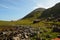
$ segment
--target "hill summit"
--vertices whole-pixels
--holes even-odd
[[[45,9],[46,8],[38,8],[34,10],[23,18],[21,19],[37,19]]]
[[[42,19],[46,19],[57,20],[59,19],[60,21],[60,3],[57,3],[56,5],[51,8],[47,9],[43,12],[39,18]]]

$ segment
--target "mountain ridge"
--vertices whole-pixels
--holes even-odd
[[[17,21],[9,21],[9,22],[6,21],[6,22],[0,22],[0,24],[3,23],[5,25],[4,23],[7,23],[7,24],[17,24],[18,25],[22,24],[22,25],[26,23],[26,24],[31,24],[35,19],[42,19],[44,22],[46,18],[48,20],[48,19],[50,20],[51,19],[53,22],[54,20],[60,20],[59,18],[60,18],[60,3],[58,3],[55,5],[53,7],[46,9],[45,8],[38,8],[32,11],[32,12],[26,15],[25,17],[23,17],[22,19],[18,19]],[[49,19],[50,18],[50,19]]]
[[[39,18],[42,19],[42,18],[45,19],[51,18],[52,20],[55,19],[53,20],[60,18],[60,3],[57,3],[56,5],[51,8],[45,10]]]
[[[39,18],[39,15],[46,9],[44,8],[38,8],[34,10],[28,14],[24,17],[22,19],[32,18],[36,17],[35,20],[38,16]]]

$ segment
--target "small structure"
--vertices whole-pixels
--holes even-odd
[[[59,18],[56,20],[60,22],[60,18]]]
[[[54,40],[60,40],[60,38],[54,38],[56,39],[51,39]]]
[[[51,40],[60,40],[60,35],[58,35],[57,38]]]
[[[37,19],[33,21],[33,24],[40,22],[40,19]]]

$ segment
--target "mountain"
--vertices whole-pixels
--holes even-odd
[[[27,25],[29,24],[29,25],[33,23],[36,19],[39,19],[39,22],[42,22],[42,20],[45,21],[50,21],[54,22],[58,21],[59,22],[60,20],[60,3],[58,3],[52,7],[47,9],[43,8],[38,8],[34,10],[30,13],[24,17],[20,20],[17,20],[16,23],[19,24],[20,24],[24,25],[22,24]],[[59,24],[60,24],[60,23],[57,23]],[[35,23],[35,25],[36,25],[36,24]]]
[[[51,40],[52,38],[57,38],[57,35],[59,35],[59,38],[60,38],[60,34],[59,33],[60,33],[60,22],[59,21],[60,21],[60,3],[57,3],[56,5],[48,9],[44,9],[44,8],[38,8],[32,11],[33,11],[21,19],[21,20],[17,20],[17,21],[0,21],[0,32],[2,30],[3,32],[9,32],[10,30],[13,32],[14,32],[14,30],[16,31],[17,29],[18,33],[19,33],[19,30],[21,30],[21,33],[22,31],[25,32],[25,31],[32,34],[32,35],[30,36],[30,34],[28,36],[30,40],[30,37],[31,37],[32,40],[40,40],[41,37],[41,40]],[[35,19],[41,19],[41,20],[39,20],[38,22]],[[59,19],[59,21],[56,22],[55,20],[58,20]],[[45,21],[45,19],[47,19],[47,21]],[[44,20],[42,21],[42,20]],[[20,25],[22,25],[20,26]],[[20,27],[22,27],[20,28]],[[23,28],[21,29],[21,28]],[[6,30],[6,29],[8,29]],[[22,30],[22,29],[24,29]],[[25,29],[27,29],[25,30]],[[34,32],[34,31],[36,31]],[[34,22],[34,23],[33,23]],[[18,26],[19,26],[19,27]],[[11,29],[12,28],[12,29]],[[14,29],[13,28],[14,28]],[[12,30],[13,29],[13,30]],[[16,29],[16,30],[15,29]],[[4,31],[3,31],[4,30]],[[27,31],[26,30],[27,30]],[[33,30],[33,31],[32,31]],[[29,31],[29,32],[28,31]],[[31,32],[32,31],[32,32]],[[1,34],[1,33],[0,33]],[[25,39],[25,38],[24,39]]]
[[[60,21],[60,3],[57,3],[56,5],[51,8],[47,9],[43,12],[39,18],[42,19],[48,19],[55,20],[59,19]]]
[[[45,9],[46,8],[38,8],[34,10],[23,18],[21,19],[37,19]]]
[[[34,10],[21,19],[17,20],[16,23],[22,25],[29,25],[33,23],[33,21],[37,19],[42,13],[45,9],[46,8],[38,8]]]
[[[44,21],[45,21],[45,19],[53,21],[57,21],[56,20],[60,21],[60,3],[57,3],[56,5],[52,7],[47,9],[43,8],[38,8],[34,10],[24,17],[20,20],[20,19],[16,21],[12,22],[13,21],[9,22],[0,22],[0,24],[7,25],[7,24],[11,25],[15,24],[20,25],[28,25],[32,24],[32,22],[36,19],[40,19]],[[41,21],[40,20],[40,22],[41,22]],[[36,24],[35,23],[35,25],[36,25]]]

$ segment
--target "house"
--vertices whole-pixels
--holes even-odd
[[[51,39],[54,40],[60,40],[60,38],[54,38],[56,39]]]
[[[58,35],[57,38],[51,39],[54,40],[60,40],[60,35]]]
[[[36,23],[40,22],[40,19],[37,19],[33,21],[33,24]]]

